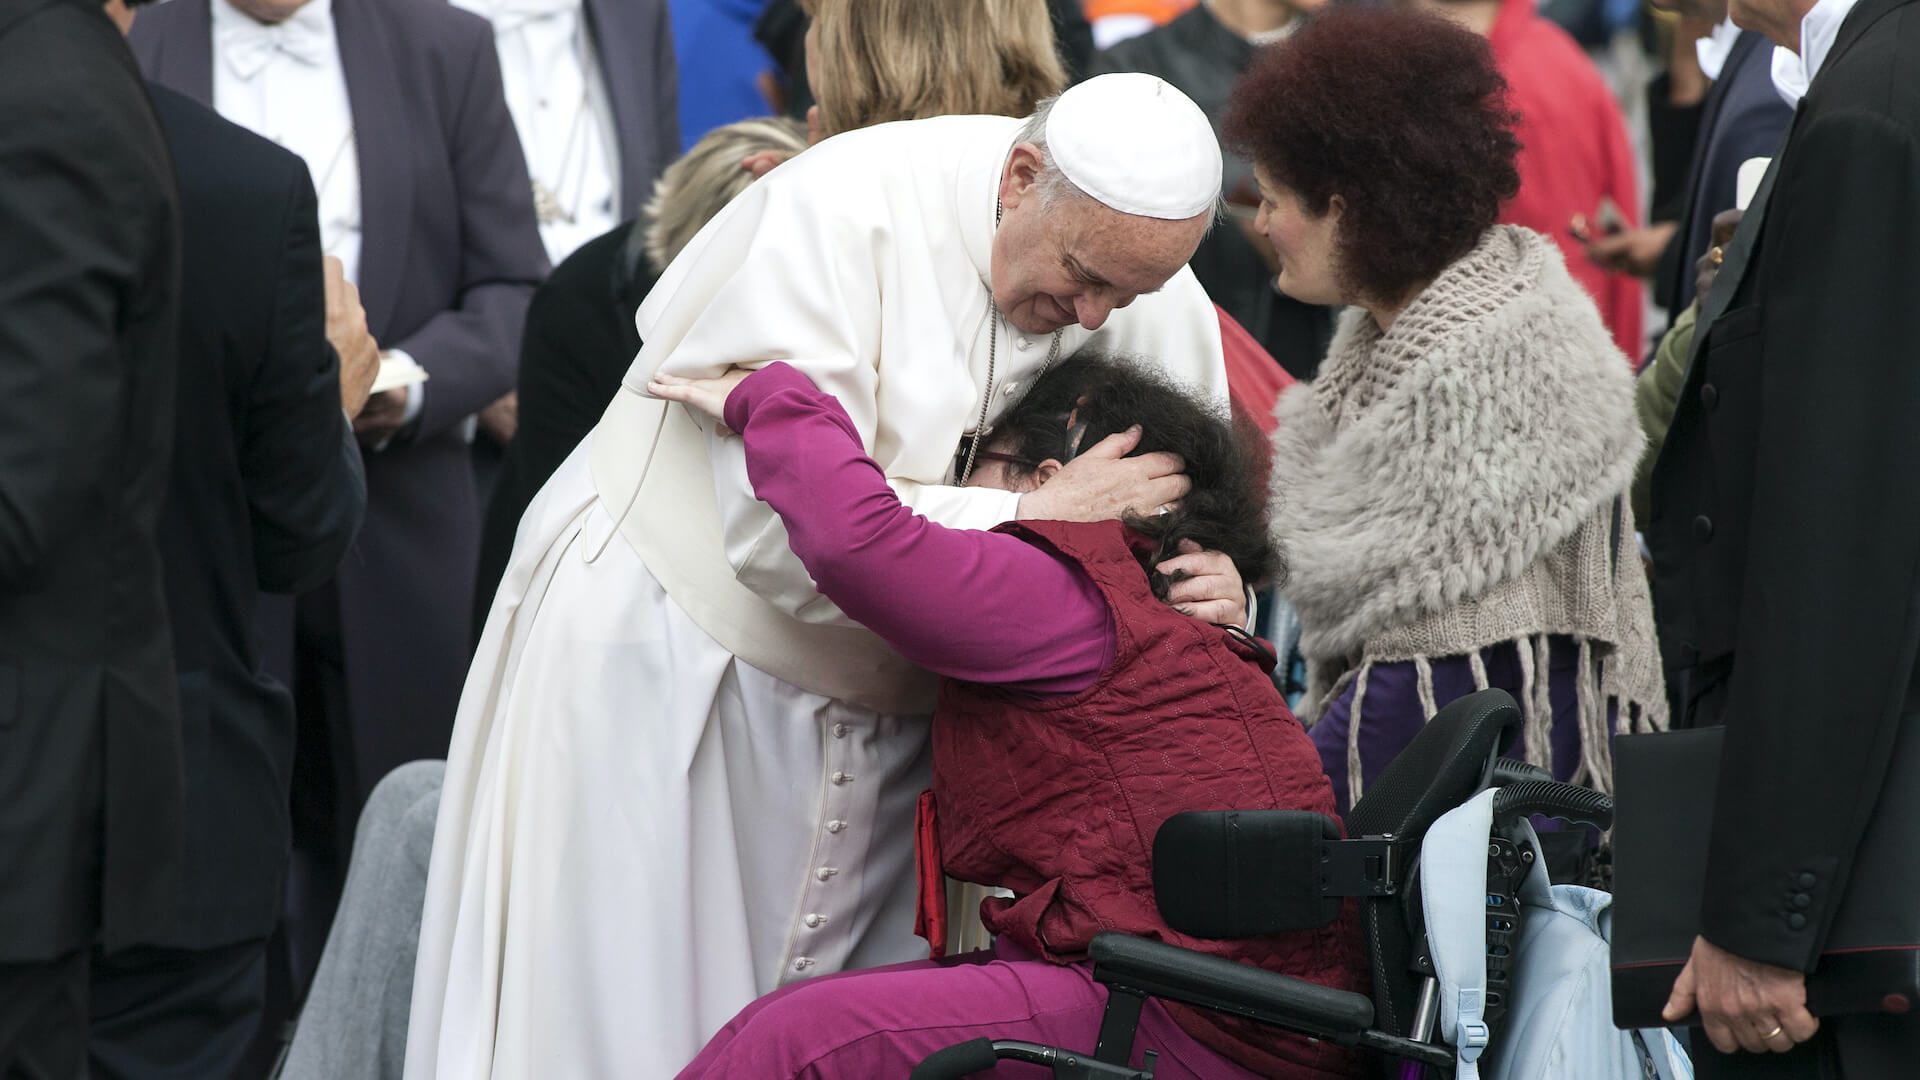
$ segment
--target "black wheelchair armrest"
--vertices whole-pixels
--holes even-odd
[[[1526,780],[1501,787],[1495,796],[1494,815],[1498,822],[1521,816],[1542,815],[1589,826],[1604,831],[1612,827],[1613,800],[1610,795],[1585,787],[1548,780]]]
[[[1155,997],[1245,1018],[1344,1046],[1357,1046],[1438,1068],[1451,1068],[1455,1060],[1452,1049],[1373,1030],[1374,1003],[1364,995],[1334,989],[1178,947],[1114,932],[1104,932],[1094,936],[1089,949],[1096,980],[1109,988],[1108,1021],[1112,1021],[1115,1000],[1124,995],[1132,998]],[[1123,1051],[1131,1045],[1132,1023],[1126,1023]],[[1103,1024],[1102,1043],[1104,1048],[1110,1036]]]
[[[1302,980],[1171,945],[1113,932],[1095,935],[1089,948],[1096,980],[1116,990],[1178,1002],[1254,1020],[1349,1045],[1372,1025],[1375,1011],[1368,996],[1331,989]]]

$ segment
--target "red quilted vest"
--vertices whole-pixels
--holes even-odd
[[[949,876],[1010,889],[1015,898],[986,900],[981,912],[986,928],[1058,963],[1079,962],[1096,932],[1115,930],[1188,947],[1336,988],[1366,991],[1364,956],[1354,904],[1327,929],[1224,942],[1192,938],[1169,929],[1156,909],[1151,882],[1151,846],[1158,828],[1169,816],[1187,810],[1300,809],[1332,814],[1335,802],[1318,755],[1251,650],[1220,630],[1179,614],[1154,597],[1132,546],[1144,539],[1118,523],[1017,522],[1000,529],[1077,562],[1102,592],[1116,618],[1115,660],[1089,690],[1049,699],[984,685],[944,680],[933,726],[933,789],[940,854]],[[1347,1051],[1243,1020],[1171,1006],[1175,1022],[1201,1042],[1266,1076],[1312,1078],[1357,1075],[1358,1060]]]

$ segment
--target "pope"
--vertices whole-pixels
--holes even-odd
[[[1222,158],[1205,114],[1171,86],[1152,76],[1116,73],[1078,84],[1026,119],[949,115],[839,134],[774,170],[720,213],[667,269],[636,315],[644,346],[605,417],[529,506],[461,699],[435,838],[420,944],[407,1061],[409,1078],[672,1074],[744,1004],[792,979],[925,956],[914,934],[913,808],[928,779],[928,728],[934,682],[819,595],[771,509],[754,498],[740,442],[696,411],[646,396],[655,371],[693,378],[782,359],[840,401],[892,488],[916,513],[948,527],[986,529],[1011,519],[1103,520],[1175,503],[1189,486],[1171,455],[1126,456],[1133,438],[1118,434],[1076,457],[1044,489],[1024,494],[964,485],[995,419],[1040,371],[1084,346],[1156,359],[1179,379],[1224,403],[1226,390],[1217,312],[1185,264],[1214,220]],[[1244,619],[1240,582],[1224,558],[1197,552],[1162,565],[1194,574],[1171,597],[1184,611],[1219,622]],[[975,627],[944,627],[961,649]]]

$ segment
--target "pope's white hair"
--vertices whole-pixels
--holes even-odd
[[[1039,101],[1033,115],[1025,121],[1015,143],[1032,143],[1041,155],[1041,165],[1034,182],[1041,210],[1050,213],[1063,206],[1079,200],[1091,201],[1092,197],[1074,183],[1059,167],[1048,146],[1046,135],[1050,114],[1059,94]],[[1207,226],[1209,233],[1225,213],[1225,199],[1221,197],[1216,199],[1211,209]]]

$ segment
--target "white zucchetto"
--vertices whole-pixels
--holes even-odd
[[[1204,112],[1186,95],[1159,77],[1138,73],[1112,73],[1085,80],[1062,93],[1051,109],[1045,133],[1049,154],[1069,181],[1102,204],[1126,214],[1181,221],[1206,212],[1221,197],[1222,157],[1214,131]]]

